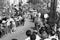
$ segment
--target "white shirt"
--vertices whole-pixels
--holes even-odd
[[[30,40],[30,37],[29,37],[24,40]]]
[[[41,16],[41,13],[38,13],[39,17]]]
[[[40,39],[39,35],[36,35],[36,40],[40,40],[41,38]]]
[[[10,24],[10,21],[7,21],[7,26],[11,25]]]
[[[16,18],[13,18],[17,21],[20,21]]]
[[[58,38],[55,34],[54,36],[50,36],[49,38],[43,40],[51,40],[52,38],[56,38],[58,40]]]
[[[19,20],[23,19],[20,15],[19,17]]]
[[[6,23],[7,22],[3,20],[2,23]]]

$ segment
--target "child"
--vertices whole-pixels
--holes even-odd
[[[24,40],[30,40],[31,32],[31,30],[27,30],[26,32],[26,36],[29,37]]]

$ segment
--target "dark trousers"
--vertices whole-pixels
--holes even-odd
[[[35,28],[37,31],[38,27],[38,23],[35,23]]]
[[[0,30],[0,39],[2,36],[2,32]]]
[[[22,26],[23,25],[24,25],[25,20],[23,18],[21,21]]]

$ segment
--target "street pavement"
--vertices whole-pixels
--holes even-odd
[[[27,38],[25,34],[26,32],[26,30],[30,29],[31,30],[30,26],[31,27],[34,27],[34,23],[28,21],[31,21],[28,19],[27,18],[24,26],[21,26],[17,27],[16,31],[13,33],[9,33],[4,36],[1,38],[0,39],[1,40],[10,40],[14,38],[15,38],[19,40],[25,40],[25,38]]]

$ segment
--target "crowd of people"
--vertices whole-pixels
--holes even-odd
[[[29,35],[28,38],[26,40],[45,40],[45,39],[48,40],[48,38],[51,38],[51,39],[49,39],[49,40],[59,40],[60,39],[59,34],[60,31],[59,31],[59,28],[60,28],[59,25],[60,25],[58,20],[60,19],[60,17],[58,16],[58,13],[56,13],[57,16],[54,16],[54,14],[53,15],[54,17],[56,17],[57,19],[51,19],[50,12],[49,13],[41,13],[41,12],[38,12],[38,10],[35,10],[33,9],[35,11],[31,12],[32,14],[30,14],[32,20],[31,22],[33,22],[35,24],[35,27],[34,28],[32,28],[34,30],[38,32],[31,32],[31,30],[28,30],[26,31],[27,32],[26,35]],[[37,33],[37,34],[34,34]],[[28,31],[30,31],[28,32]],[[36,35],[38,35],[36,36]],[[38,36],[38,38],[37,37]],[[51,14],[52,15],[52,14]],[[53,21],[54,20],[54,21]],[[59,25],[58,25],[59,24]],[[54,36],[54,37],[53,37]]]
[[[35,31],[31,32],[31,30],[27,30],[26,33],[26,34],[28,38],[25,40],[48,40],[48,38],[51,38],[49,40],[58,40],[58,38],[57,34],[58,36],[57,31],[60,31],[58,30],[57,29],[57,24],[51,25],[50,25],[48,21],[49,19],[49,14],[46,13],[46,14],[37,13],[37,14],[31,17],[32,20],[34,20],[30,22],[32,22],[36,25],[35,26],[34,28],[31,28]],[[41,15],[38,15],[39,14]]]
[[[33,22],[35,26],[34,28],[32,28],[34,30],[32,33],[31,30],[28,30],[26,31],[26,34],[28,38],[26,40],[35,40],[36,39],[36,40],[45,40],[46,38],[52,37],[52,36],[57,36],[58,33],[59,33],[60,30],[59,27],[58,27],[58,30],[57,30],[57,27],[58,26],[56,22],[54,25],[53,24],[52,25],[49,23],[50,16],[49,13],[46,12],[44,13],[44,12],[39,11],[33,8],[33,7],[29,6],[29,4],[26,3],[26,4],[24,4],[23,5],[19,2],[19,5],[13,5],[13,4],[7,8],[6,7],[4,7],[4,10],[2,11],[2,15],[0,16],[0,35],[1,35],[0,37],[8,33],[16,32],[15,31],[17,27],[20,27],[22,25],[24,26],[24,23],[25,23],[25,19],[28,19],[31,20],[30,22]],[[52,40],[58,40],[56,38],[52,38]],[[58,19],[58,22],[59,22],[59,19]],[[50,21],[52,21],[51,19]],[[59,24],[59,23],[58,23]],[[60,25],[59,25],[60,26]],[[58,33],[57,33],[58,32]]]
[[[22,11],[22,9],[20,8],[17,8],[17,6],[12,4],[11,6],[7,8],[8,7],[3,7],[5,8],[1,11],[0,12],[2,13],[0,17],[0,37],[1,37],[6,34],[10,33],[15,32],[17,27],[24,26],[25,18],[22,14],[23,14]],[[20,3],[19,2],[19,7],[20,7]],[[18,11],[18,9],[19,9],[19,10]]]

